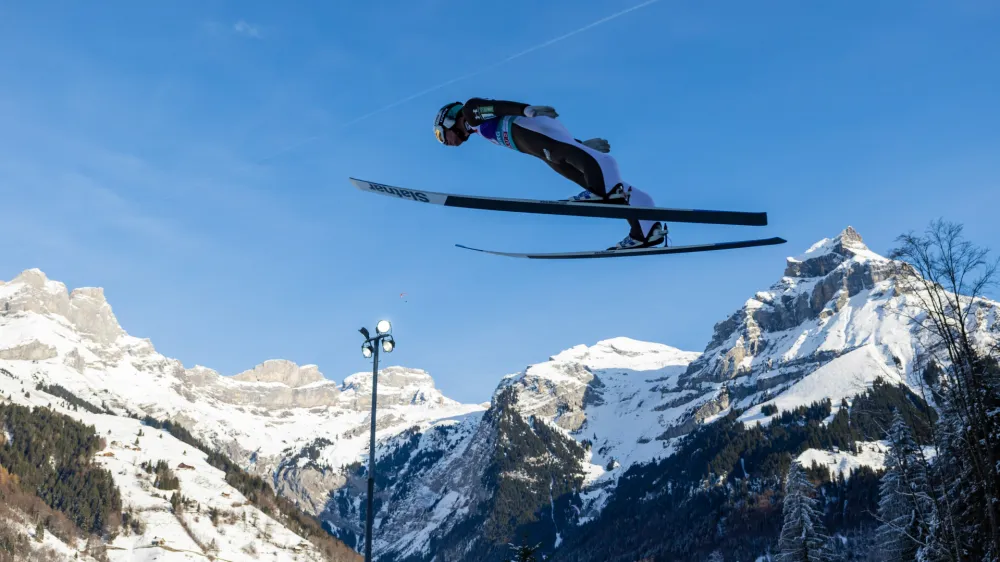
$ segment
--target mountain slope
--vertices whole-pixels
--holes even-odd
[[[284,360],[270,361],[230,378],[202,366],[186,368],[180,362],[157,353],[149,340],[129,336],[119,325],[100,288],[67,290],[64,284],[47,279],[40,270],[27,270],[10,282],[0,285],[0,366],[26,365],[44,383],[61,385],[83,399],[120,414],[146,415],[179,423],[209,445],[220,449],[247,469],[271,480],[280,492],[293,498],[312,514],[322,510],[330,491],[344,483],[342,469],[367,453],[371,397],[371,373],[360,373],[347,377],[341,386],[323,377],[315,365],[299,366]],[[483,405],[463,405],[442,395],[425,371],[390,366],[380,372],[378,422],[380,437],[400,432],[413,424],[483,410]]]
[[[96,545],[86,541],[73,545],[50,545],[67,560],[78,552],[102,552],[111,560],[171,560],[224,559],[345,561],[357,559],[357,555],[342,546],[324,556],[310,540],[291,531],[230,484],[227,474],[211,464],[205,452],[177,439],[168,432],[153,428],[136,419],[87,411],[99,409],[91,405],[81,409],[81,400],[67,400],[63,392],[49,393],[37,375],[21,377],[18,366],[4,367],[0,379],[1,408],[8,409],[24,406],[65,415],[91,427],[103,446],[89,462],[97,468],[107,470],[121,496],[121,510],[109,524],[110,539]],[[16,436],[23,434],[7,425],[1,447],[19,446]],[[22,420],[29,414],[24,408],[19,415]],[[60,478],[71,478],[73,473],[65,473]]]

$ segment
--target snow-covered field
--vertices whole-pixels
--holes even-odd
[[[791,410],[801,405],[807,405],[828,398],[832,401],[832,414],[836,414],[840,407],[841,400],[865,392],[878,377],[892,384],[904,383],[904,378],[901,373],[886,366],[885,360],[874,345],[868,344],[838,356],[803,378],[774,398],[751,407],[738,418],[749,425],[758,422],[765,424],[785,410]],[[772,405],[778,408],[778,413],[766,417],[760,410],[767,405]]]
[[[808,467],[815,463],[821,466],[827,466],[833,476],[841,474],[845,477],[849,477],[851,472],[862,466],[866,466],[876,470],[881,470],[885,465],[885,457],[889,450],[888,443],[883,441],[874,442],[855,442],[860,452],[856,454],[846,451],[831,451],[816,449],[809,449],[800,454],[796,460],[799,464]]]

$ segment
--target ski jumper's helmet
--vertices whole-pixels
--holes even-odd
[[[434,132],[438,141],[443,144],[445,143],[445,131],[454,127],[457,121],[457,117],[465,105],[460,102],[453,102],[442,107],[438,112],[435,118],[434,125]]]

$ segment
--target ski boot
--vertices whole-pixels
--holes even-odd
[[[628,205],[629,196],[623,189],[622,184],[617,184],[606,197],[601,197],[589,191],[583,191],[579,194],[563,200],[567,202],[590,203],[617,204]]]
[[[653,247],[663,243],[665,248],[667,245],[667,238],[668,228],[657,221],[651,228],[649,234],[645,239],[632,237],[631,233],[613,247],[608,248],[608,250],[626,250]]]

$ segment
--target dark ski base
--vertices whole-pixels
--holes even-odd
[[[461,208],[539,214],[625,219],[650,220],[675,223],[691,223],[751,226],[767,226],[767,216],[766,212],[746,212],[645,207],[595,203],[583,203],[563,201],[518,199],[459,195],[402,188],[351,178],[351,182],[360,190],[394,197],[405,200]]]
[[[779,237],[772,238],[685,246],[644,248],[628,250],[611,250],[553,253],[516,253],[485,250],[457,244],[455,245],[461,248],[496,255],[520,258],[539,259],[580,259],[626,257],[703,252],[782,244],[787,241]]]

